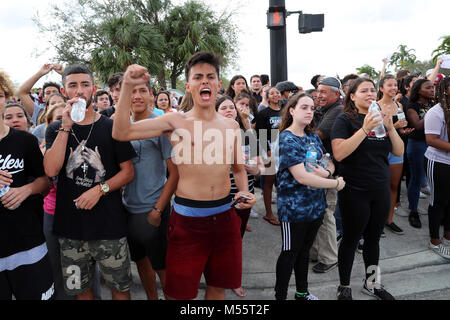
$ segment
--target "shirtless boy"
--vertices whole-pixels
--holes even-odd
[[[236,207],[242,209],[252,207],[256,201],[255,196],[248,192],[247,174],[241,160],[241,139],[238,123],[217,114],[215,108],[217,93],[220,88],[219,71],[220,59],[210,52],[199,52],[192,56],[186,65],[186,91],[192,95],[194,106],[192,110],[186,113],[171,113],[157,118],[140,121],[132,124],[129,117],[132,91],[135,86],[148,82],[150,77],[146,68],[136,65],[130,66],[125,73],[113,128],[113,137],[118,140],[126,141],[150,138],[168,134],[175,151],[181,149],[176,145],[183,144],[182,155],[183,161],[178,162],[179,179],[173,211],[168,228],[168,239],[165,294],[167,299],[187,300],[196,298],[202,273],[204,273],[207,285],[205,300],[225,300],[225,289],[232,289],[241,287],[242,263],[242,244],[240,234],[240,221],[231,205],[229,172],[231,165],[238,190],[235,199],[243,195],[252,199],[238,203]],[[213,144],[215,158],[232,153],[232,160],[211,163],[206,154]],[[209,132],[220,133],[222,139]],[[206,136],[215,136],[213,143]],[[199,137],[198,128],[205,134]]]

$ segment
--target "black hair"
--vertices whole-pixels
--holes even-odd
[[[387,74],[381,79],[379,83],[379,87],[377,95],[377,100],[381,100],[383,97],[383,91],[382,93],[381,89],[384,85],[387,80],[393,79],[397,81],[397,80],[393,75],[389,74]],[[398,83],[397,84],[398,86]]]
[[[345,76],[341,82],[343,87],[348,81],[352,80],[355,80],[359,78],[360,77],[356,74],[349,74]]]
[[[420,99],[420,95],[419,93],[422,86],[424,84],[427,82],[431,81],[427,79],[418,79],[414,84],[411,90],[410,102],[413,103],[413,102],[416,103]]]
[[[415,78],[419,77],[415,74],[416,75],[411,75],[407,77],[402,79],[399,84],[399,88],[402,95],[404,96],[407,94],[407,90],[406,87],[410,88],[410,85],[414,78]]]
[[[191,68],[196,65],[202,63],[206,63],[212,65],[216,70],[218,79],[220,76],[220,67],[222,64],[222,57],[211,52],[203,51],[201,51],[196,53],[192,56],[190,58],[187,62],[185,66],[185,73],[186,81],[189,81],[189,77]]]
[[[242,79],[245,81],[246,86],[246,90],[248,93],[250,92],[247,81],[245,77],[241,75],[235,75],[230,81],[229,85],[225,92],[225,94],[233,98],[234,99],[236,94],[233,88],[232,87],[235,83],[237,80]]]
[[[75,64],[67,67],[64,71],[62,78],[63,85],[65,86],[65,83],[67,76],[74,74],[86,74],[90,77],[92,82],[94,82],[94,79],[93,74],[90,68],[84,65],[79,64]]]
[[[259,78],[261,81],[261,76],[257,75],[253,75],[252,77],[251,75],[250,82],[254,79],[252,78]]]
[[[345,98],[344,105],[343,113],[347,115],[350,119],[355,119],[357,118],[358,110],[354,102],[351,98],[351,94],[355,94],[360,85],[365,82],[369,82],[373,84],[374,88],[376,88],[374,81],[371,79],[363,77],[358,77],[360,78],[356,79],[350,87],[348,93]]]
[[[9,103],[5,106],[5,110],[12,107],[19,107],[23,112],[27,120],[28,127],[31,128],[34,124],[29,114],[23,105],[19,103]],[[2,116],[4,119],[4,114]]]
[[[44,83],[42,90],[44,95],[44,93],[46,88],[50,87],[54,87],[57,88],[59,93],[61,93],[60,87],[61,87],[60,85],[54,82],[48,82]]]
[[[312,83],[313,87],[317,89],[317,81],[321,75],[319,74],[320,75],[315,75],[311,80],[311,85]]]
[[[264,74],[263,73],[260,77],[262,83],[262,87],[263,86],[269,83],[270,79],[268,75]]]
[[[155,97],[155,105],[157,109],[158,107],[157,101],[159,96],[163,94],[167,95],[169,102],[169,104],[168,109],[172,108],[173,102],[171,98],[171,93],[167,91],[159,91]]]
[[[95,95],[94,100],[97,104],[98,100],[98,98],[101,96],[106,94],[107,96],[108,94],[108,99],[110,95],[109,94],[106,90],[98,90]]]

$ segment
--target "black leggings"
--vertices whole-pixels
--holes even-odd
[[[276,275],[275,296],[277,300],[286,300],[289,282],[293,269],[295,274],[297,292],[306,293],[308,289],[308,282],[307,282],[309,258],[309,252],[319,229],[322,224],[323,217],[310,222],[288,223],[283,221],[281,230],[283,243],[281,252],[276,265]]]
[[[426,158],[425,165],[426,174],[430,183],[431,193],[430,200],[430,204],[428,208],[429,227],[430,239],[440,239],[440,235],[439,233],[442,220],[444,224],[444,232],[450,232],[450,203],[449,199],[450,193],[450,184],[448,181],[450,178],[450,165],[445,164],[433,161]]]
[[[374,191],[363,191],[352,189],[349,185],[339,193],[338,202],[342,217],[343,231],[343,237],[339,248],[338,257],[338,264],[340,280],[341,285],[346,286],[350,285],[351,272],[354,260],[355,251],[362,234],[364,238],[363,256],[366,272],[366,279],[373,274],[368,271],[370,266],[374,266],[378,267],[379,257],[379,241],[390,210],[390,196],[389,183],[384,188]]]

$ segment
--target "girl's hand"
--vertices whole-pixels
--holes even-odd
[[[365,118],[364,121],[362,128],[366,133],[370,133],[374,128],[383,123],[383,119],[380,119],[379,116],[371,113],[368,113]]]
[[[384,124],[388,130],[388,131],[392,130],[396,130],[395,129],[393,122],[393,119],[390,110],[387,110],[383,115],[383,120]]]

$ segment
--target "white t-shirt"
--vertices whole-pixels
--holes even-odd
[[[439,135],[440,139],[449,142],[448,136],[447,129],[444,112],[440,104],[437,104],[429,110],[425,116],[425,120],[424,124],[425,128],[425,134],[432,134]],[[450,165],[450,152],[435,148],[431,146],[428,146],[425,156],[430,160]]]

